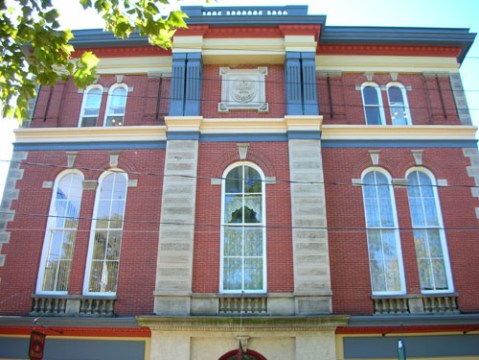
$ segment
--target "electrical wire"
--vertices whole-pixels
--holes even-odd
[[[352,186],[356,187],[365,186],[390,186],[402,188],[411,187],[422,187],[422,185],[408,185],[384,184],[375,184],[365,183],[361,181],[352,183],[353,182],[323,181],[310,181],[282,179],[275,178],[276,183],[284,183],[292,185],[314,185],[337,186]],[[60,165],[48,163],[40,163],[23,160],[8,160],[0,159],[0,162],[4,162],[12,164],[21,164],[29,166],[48,167],[62,169],[66,170],[69,169],[97,172],[110,172],[114,173],[118,171],[103,168],[83,167],[80,166],[70,167],[66,165]],[[208,181],[215,180],[226,181],[225,177],[204,176],[177,174],[166,174],[162,172],[154,172],[126,171],[122,169],[120,171],[128,175],[143,176],[149,176],[165,178],[169,177],[202,180],[206,180]],[[439,188],[459,188],[474,189],[479,188],[479,185],[453,184],[452,185],[448,183],[447,185],[433,184],[427,186]],[[266,179],[259,179],[258,182],[270,183],[270,180]],[[229,180],[243,180],[239,178],[228,177]]]

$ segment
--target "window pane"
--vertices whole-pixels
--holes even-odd
[[[241,227],[225,227],[224,240],[224,256],[242,256],[243,252],[242,236],[243,228]]]
[[[386,281],[384,273],[383,263],[384,262],[375,260],[371,260],[370,262],[372,287],[372,291],[375,292],[382,292],[386,291]]]
[[[236,167],[229,172],[226,178],[225,187],[225,192],[228,193],[241,193],[242,191],[242,171],[243,167]]]
[[[226,195],[225,198],[225,206],[224,204],[225,212],[224,217],[225,223],[243,223],[243,199],[241,195]]]
[[[401,291],[401,286],[399,265],[398,260],[397,258],[392,258],[394,259],[387,260],[385,264],[386,265],[387,283],[387,291],[396,292]]]
[[[372,86],[367,86],[363,88],[363,93],[364,101],[365,105],[379,105],[379,103],[378,92],[376,88]]]
[[[258,223],[262,222],[262,197],[259,195],[249,195],[245,197],[244,221],[246,223]]]
[[[263,230],[255,228],[244,228],[244,235],[245,239],[244,244],[244,256],[263,256]]]
[[[441,290],[448,289],[448,285],[447,280],[445,265],[443,259],[433,259],[432,262],[432,270],[434,274],[434,278],[435,288],[437,290]]]
[[[368,106],[365,108],[366,116],[366,123],[369,125],[381,125],[382,123],[381,115],[381,111],[379,107],[374,107]]]
[[[223,261],[223,288],[226,290],[242,290],[242,262],[241,258],[231,258],[225,257]]]
[[[106,259],[109,260],[118,260],[120,255],[121,240],[122,236],[122,232],[120,231],[109,231],[108,242],[106,250]]]
[[[244,192],[247,193],[261,193],[262,187],[261,177],[259,173],[254,169],[250,167],[244,167],[245,175],[245,181]]]
[[[244,280],[245,284],[244,286],[245,290],[261,290],[263,281],[262,277],[263,275],[263,271],[262,266],[263,262],[262,258],[246,258],[244,261],[245,267]]]
[[[367,232],[368,240],[368,244],[369,256],[371,260],[383,261],[383,252],[381,238],[381,230],[373,230],[369,229]]]
[[[104,259],[106,251],[107,238],[108,234],[106,231],[97,231],[95,235],[94,249],[93,252],[93,259],[101,260]]]

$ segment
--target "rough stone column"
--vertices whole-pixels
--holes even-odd
[[[160,224],[154,311],[157,314],[189,314],[191,305],[193,248],[194,238],[195,204],[196,199],[198,144],[198,140],[170,140],[167,144]]]
[[[7,231],[8,222],[13,221],[15,216],[15,210],[12,209],[12,201],[18,199],[19,195],[19,190],[15,188],[18,180],[22,179],[24,170],[20,169],[21,161],[27,159],[28,152],[18,151],[14,151],[12,155],[10,166],[7,177],[0,209],[2,213],[0,213],[0,266],[4,266],[6,256],[1,253],[2,245],[10,242],[10,231]]]
[[[328,313],[332,312],[331,297],[330,272],[325,200],[324,181],[322,164],[321,143],[319,139],[289,139],[289,155],[291,187],[292,217],[292,230],[294,265],[295,303],[295,310],[297,314],[307,314]]]
[[[458,113],[458,115],[463,125],[471,125],[472,123],[471,117],[469,111],[465,93],[460,75],[459,73],[455,73],[450,75],[449,77]]]

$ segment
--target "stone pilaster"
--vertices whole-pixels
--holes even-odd
[[[466,97],[461,78],[459,73],[451,74],[449,77],[453,94],[455,100],[459,118],[463,125],[471,125],[472,122],[467,102]]]
[[[319,139],[289,139],[289,145],[290,171],[291,185],[293,254],[294,258],[295,306],[297,314],[329,313],[332,311],[331,298],[330,272],[326,215],[323,169],[322,164],[321,143]]]
[[[196,184],[198,149],[198,140],[170,140],[167,144],[160,224],[154,312],[158,314],[181,314],[186,315],[190,313],[191,306],[192,274],[196,190]]]
[[[12,201],[18,199],[19,195],[19,190],[15,187],[18,180],[22,179],[24,170],[20,169],[21,161],[27,159],[28,152],[16,151],[12,155],[11,161],[6,181],[0,209],[0,262],[0,266],[4,266],[6,256],[1,253],[1,249],[2,245],[10,242],[10,231],[7,231],[8,222],[13,221],[15,216],[15,210],[12,209]]]

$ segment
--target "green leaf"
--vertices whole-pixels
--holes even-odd
[[[173,27],[186,28],[187,26],[186,21],[185,23],[184,19],[189,17],[184,13],[180,11],[172,11],[169,16],[166,22],[169,26]]]

